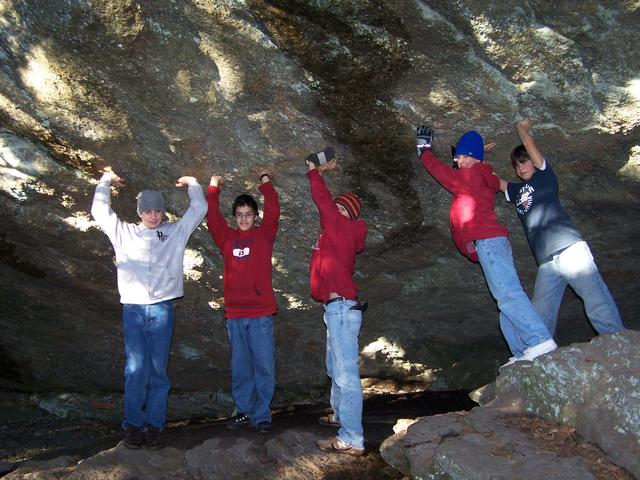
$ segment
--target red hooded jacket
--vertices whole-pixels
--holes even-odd
[[[485,163],[477,163],[469,168],[455,169],[439,160],[430,150],[426,150],[421,156],[422,163],[428,172],[447,190],[453,194],[449,215],[452,238],[459,251],[465,256],[474,262],[478,262],[478,256],[473,241],[509,235],[507,229],[499,223],[495,211],[495,195],[500,189],[500,180],[493,172],[493,168]]]
[[[323,180],[317,170],[312,170],[307,173],[310,183],[312,198],[319,210],[322,233],[316,244],[311,258],[310,273],[311,294],[314,299],[326,303],[332,292],[351,300],[357,299],[357,287],[353,279],[356,254],[364,251],[367,232],[367,225],[363,220],[357,219],[353,220],[341,214]]]
[[[221,252],[224,263],[224,294],[226,318],[254,318],[276,313],[278,309],[272,285],[272,253],[277,231],[280,212],[278,195],[271,182],[266,182],[259,187],[265,199],[263,218],[259,226],[255,226],[246,232],[229,227],[219,208],[220,188],[209,185],[207,196],[208,203],[207,224],[211,236]]]

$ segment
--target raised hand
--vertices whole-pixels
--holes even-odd
[[[487,153],[488,153],[492,151],[496,148],[497,144],[497,141],[493,140],[484,145],[484,152]]]
[[[530,118],[525,116],[520,120],[516,123],[516,127],[528,132],[531,128],[533,125],[533,123]]]
[[[122,187],[126,186],[126,184],[122,178],[120,177],[113,171],[111,166],[105,166],[101,171],[104,175],[109,175],[110,181],[111,184],[119,188]]]
[[[308,167],[308,169],[309,171],[314,170],[317,168],[315,163],[313,162],[307,157],[305,160],[305,162]]]
[[[176,187],[180,188],[181,187],[185,187],[189,185],[191,183],[197,183],[197,181],[195,177],[191,176],[181,176],[176,182]]]
[[[268,169],[264,168],[259,171],[258,176],[261,183],[266,183],[272,180],[272,175],[271,173]]]
[[[224,182],[223,178],[222,177],[217,175],[212,175],[210,181],[210,186],[214,186],[216,187],[221,186]]]
[[[333,170],[337,167],[337,158],[334,157],[333,159],[328,162],[317,167],[318,170],[321,175],[328,171]]]

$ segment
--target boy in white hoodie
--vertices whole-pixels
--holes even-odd
[[[183,259],[185,247],[191,234],[203,220],[207,207],[202,189],[194,177],[184,176],[177,180],[176,187],[188,187],[190,206],[181,219],[174,222],[164,222],[165,202],[161,192],[146,190],[137,195],[137,211],[141,221],[137,224],[122,222],[111,209],[111,185],[122,187],[125,183],[107,166],[95,192],[91,212],[97,223],[109,238],[115,251],[117,268],[118,288],[123,306],[123,329],[125,348],[125,384],[123,429],[125,433],[124,445],[130,448],[139,448],[145,443],[149,449],[161,448],[160,433],[164,428],[170,384],[166,373],[173,329],[173,299],[183,296]]]

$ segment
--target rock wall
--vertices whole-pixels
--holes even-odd
[[[361,335],[361,372],[370,389],[471,388],[489,382],[509,354],[499,332],[496,309],[478,267],[459,256],[449,237],[447,215],[449,196],[425,173],[414,156],[413,126],[430,121],[436,130],[435,151],[445,159],[460,133],[472,128],[499,142],[491,159],[500,175],[511,176],[507,154],[517,141],[512,126],[521,113],[536,120],[535,137],[560,174],[564,204],[588,240],[629,327],[638,328],[636,226],[639,192],[640,60],[631,46],[638,44],[638,5],[632,2],[523,2],[367,1],[197,1],[71,0],[32,1],[8,0],[0,4],[0,269],[1,387],[23,391],[116,392],[122,388],[122,341],[112,248],[88,214],[99,168],[110,164],[129,184],[114,199],[114,209],[125,219],[135,221],[134,195],[143,188],[162,189],[168,197],[170,218],[186,209],[186,194],[172,187],[175,179],[189,173],[205,184],[213,173],[226,177],[221,201],[228,206],[239,192],[258,194],[256,172],[263,164],[273,169],[282,201],[281,227],[274,254],[274,285],[280,305],[276,330],[278,401],[286,402],[320,396],[324,387],[324,332],[320,307],[309,299],[307,264],[319,227],[301,162],[305,155],[329,144],[337,146],[341,171],[327,179],[332,191],[354,190],[366,201],[363,216],[371,227],[366,251],[358,261],[356,278],[370,306]],[[223,317],[221,259],[203,226],[192,236],[185,260],[185,297],[176,302],[176,323],[170,369],[175,392],[223,392],[229,390],[229,358]],[[519,271],[527,289],[533,284],[535,266],[514,213],[499,197],[498,214],[509,229]],[[562,343],[585,340],[593,335],[577,298],[566,294],[557,339]]]

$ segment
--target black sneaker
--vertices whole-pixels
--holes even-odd
[[[144,443],[144,435],[143,430],[130,426],[126,430],[124,436],[124,440],[123,442],[125,447],[131,449],[137,449],[141,448]]]
[[[254,426],[257,433],[268,434],[272,433],[273,431],[271,422],[265,422],[260,422]]]
[[[226,424],[226,428],[230,430],[236,430],[245,426],[250,423],[250,418],[246,415],[242,413],[238,413],[237,415],[228,420]]]
[[[162,436],[162,430],[149,426],[145,434],[145,444],[147,449],[152,450],[158,450],[164,447]]]

